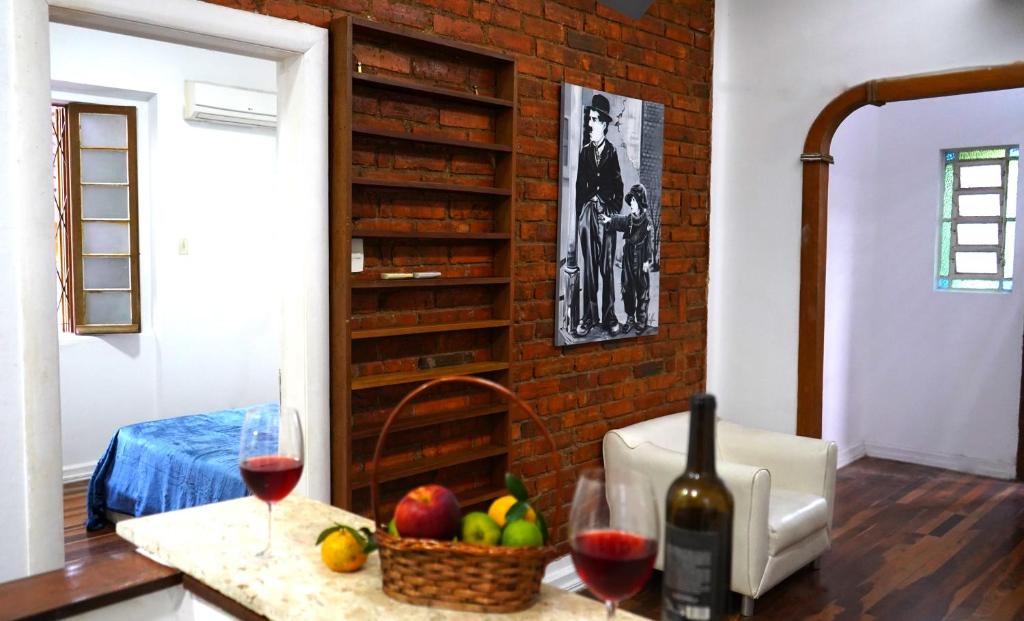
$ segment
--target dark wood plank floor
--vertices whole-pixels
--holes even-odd
[[[93,557],[109,555],[114,553],[135,550],[130,543],[116,535],[113,524],[99,531],[87,532],[85,528],[86,515],[86,500],[88,480],[64,485],[64,525],[65,565],[88,560]]]
[[[832,550],[825,554],[820,571],[805,567],[764,595],[756,604],[754,621],[832,620],[837,621],[907,621],[974,620],[1024,621],[1024,483],[1003,481],[868,457],[839,470]],[[642,592],[621,607],[651,619],[660,619],[660,572],[655,576]]]
[[[868,457],[838,471],[833,547],[824,557],[821,570],[804,568],[764,595],[757,603],[754,621],[790,621],[809,619],[820,621],[911,621],[968,620],[1024,621],[1024,483],[1003,481]],[[85,533],[85,482],[65,487],[65,546],[68,563],[132,549],[129,544],[115,535],[112,527],[95,533]],[[624,608],[651,619],[660,619],[660,575],[656,575],[640,594],[622,604]]]

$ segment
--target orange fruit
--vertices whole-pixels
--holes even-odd
[[[509,509],[518,501],[516,497],[512,495],[506,495],[495,500],[489,508],[488,515],[497,523],[499,527],[504,527],[506,523],[505,517]],[[529,522],[536,523],[536,514],[531,506],[528,510],[525,519]]]
[[[352,533],[344,528],[329,534],[321,545],[321,558],[327,567],[336,572],[352,572],[361,568],[367,559],[367,554],[363,551],[364,544],[358,541]]]

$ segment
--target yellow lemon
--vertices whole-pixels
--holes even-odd
[[[367,561],[367,556],[363,549],[363,545],[358,542],[351,532],[342,529],[330,534],[323,542],[321,546],[321,558],[327,567],[336,572],[350,572],[358,570]]]
[[[499,527],[504,527],[506,523],[505,518],[508,511],[517,501],[516,497],[510,495],[506,495],[495,500],[491,505],[488,511],[488,515],[497,523]],[[531,523],[536,523],[536,515],[532,507],[528,509],[525,519]]]

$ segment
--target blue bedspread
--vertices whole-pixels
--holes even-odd
[[[105,509],[136,516],[146,515],[241,497],[248,493],[239,472],[238,457],[241,427],[247,407],[141,423],[123,427],[115,433],[105,453],[98,463],[89,485],[87,530],[98,530],[106,525]],[[277,403],[255,406],[277,410]]]

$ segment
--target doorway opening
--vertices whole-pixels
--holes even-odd
[[[301,492],[321,500],[329,500],[328,266],[327,31],[321,28],[204,3],[126,3],[115,0],[61,0],[50,5],[26,3],[7,18],[20,36],[3,44],[18,60],[12,72],[19,91],[4,90],[4,107],[32,122],[17,123],[8,137],[13,159],[22,164],[6,178],[15,197],[9,217],[16,235],[29,242],[12,249],[17,278],[26,283],[53,283],[52,219],[38,217],[53,210],[48,191],[40,192],[53,174],[48,155],[51,131],[44,121],[50,105],[49,27],[52,22],[271,60],[276,63],[279,115],[276,169],[280,182],[274,203],[279,235],[272,251],[280,261],[281,281],[272,284],[282,317],[280,363],[282,374],[282,400],[302,412],[308,434],[306,479],[298,486]],[[27,371],[17,387],[25,396],[25,406],[13,414],[31,422],[31,432],[11,438],[17,468],[27,474],[24,491],[4,515],[11,515],[18,554],[4,560],[0,573],[14,577],[62,566],[60,436],[60,390],[57,373],[47,372],[57,366],[57,327],[51,313],[40,313],[39,318],[25,319],[19,340],[31,346],[17,350],[17,361]],[[56,301],[53,285],[27,287],[18,302],[25,308],[52,309]]]
[[[1024,333],[1024,295],[1014,285],[1014,264],[1020,264],[1016,230],[1019,189],[1019,146],[1024,140],[1024,120],[1016,113],[1024,104],[1024,88],[901,102],[856,110],[839,128],[831,145],[836,164],[830,169],[822,436],[839,444],[841,466],[864,455],[1006,479],[1015,477],[1021,360],[1019,336]]]
[[[802,220],[797,432],[801,435],[820,438],[822,431],[823,372],[825,325],[825,280],[829,166],[832,162],[831,142],[840,124],[856,110],[866,105],[883,105],[887,103],[1019,88],[1024,87],[1024,62],[1007,65],[870,81],[848,90],[838,96],[823,109],[810,128],[801,158],[804,167]],[[1017,477],[1024,480],[1024,447],[1018,437],[1017,460]],[[1018,415],[1019,432],[1024,435],[1024,416]]]

